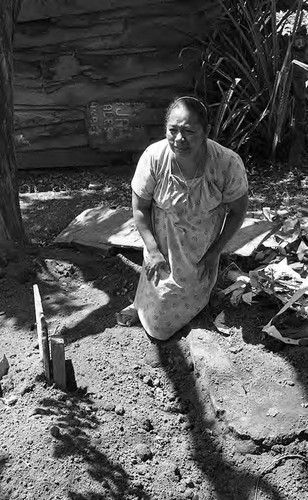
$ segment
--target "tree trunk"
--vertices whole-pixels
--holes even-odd
[[[25,238],[19,203],[17,175],[17,163],[14,142],[14,122],[12,78],[13,80],[13,50],[12,43],[14,23],[14,18],[16,15],[16,8],[21,3],[13,0],[1,0],[0,3],[0,249],[8,244],[8,241],[23,242]]]

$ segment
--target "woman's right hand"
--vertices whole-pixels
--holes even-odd
[[[157,286],[159,282],[162,277],[162,272],[170,273],[170,269],[164,257],[160,251],[153,252],[148,252],[145,261],[145,271],[147,278],[149,281],[154,277],[154,285]]]

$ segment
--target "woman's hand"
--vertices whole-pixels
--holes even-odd
[[[151,252],[147,254],[145,265],[145,271],[147,278],[149,281],[154,277],[154,285],[157,286],[159,282],[162,277],[162,272],[170,273],[169,267],[163,255],[158,251],[154,251],[156,252]]]
[[[207,252],[198,263],[197,265],[198,273],[198,278],[201,282],[205,277],[208,273],[210,279],[212,273],[216,272],[217,267],[220,259],[220,255],[221,254],[216,251],[209,249]]]

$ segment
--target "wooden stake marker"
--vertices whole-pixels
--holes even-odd
[[[40,295],[38,285],[33,285],[34,298],[35,310],[37,330],[40,358],[42,361],[46,378],[49,385],[52,383],[51,369],[50,356],[49,345],[48,332],[48,328],[47,323],[44,316],[41,297]]]
[[[66,390],[66,371],[65,354],[64,339],[60,337],[51,337],[51,351],[53,371],[53,380],[56,385],[62,390]]]
[[[36,322],[38,341],[40,358],[43,362],[43,350],[42,343],[43,345],[42,339],[43,335],[42,330],[42,324],[41,319],[44,315],[43,312],[42,303],[39,291],[38,285],[34,284],[36,285],[33,285],[34,299],[35,310]]]
[[[42,302],[39,290],[38,285],[34,285],[33,288],[36,320],[38,340],[40,358],[43,364],[45,374],[47,382],[50,385],[53,381],[61,390],[66,390],[66,370],[65,353],[64,338],[57,336],[51,337],[50,341],[51,347],[51,360],[50,357],[48,327],[43,310]]]

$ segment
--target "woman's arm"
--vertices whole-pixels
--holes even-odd
[[[133,191],[132,194],[132,203],[134,220],[137,228],[144,242],[147,252],[147,259],[145,263],[145,272],[149,281],[153,276],[157,285],[161,276],[161,269],[169,272],[169,268],[164,257],[158,247],[154,234],[151,217],[151,212],[152,200],[147,200],[140,197]]]
[[[244,220],[247,209],[248,203],[248,197],[247,193],[235,201],[228,204],[229,210],[225,220],[225,223],[222,231],[218,238],[209,249],[209,251],[220,255],[226,245],[234,235],[241,226]]]
[[[248,203],[248,195],[246,194],[238,199],[228,204],[229,211],[226,217],[223,229],[218,238],[214,242],[199,262],[200,268],[200,279],[203,279],[206,273],[214,268],[218,261],[223,250],[227,244],[241,226],[246,214]]]
[[[152,200],[147,200],[140,197],[133,191],[132,194],[132,201],[133,215],[136,226],[143,240],[148,252],[151,253],[158,251],[157,243],[154,236],[151,218],[151,212]]]

